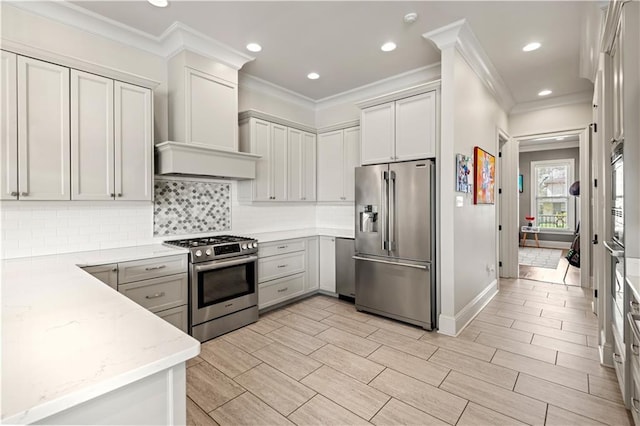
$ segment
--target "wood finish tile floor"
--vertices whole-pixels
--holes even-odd
[[[458,337],[453,338],[376,316],[358,312],[352,304],[327,296],[315,296],[261,316],[259,322],[203,344],[200,356],[189,361],[187,367],[187,422],[193,425],[365,425],[598,425],[631,425],[630,414],[625,410],[613,370],[598,365],[597,320],[591,311],[591,293],[580,288],[521,279],[501,280],[499,293]]]

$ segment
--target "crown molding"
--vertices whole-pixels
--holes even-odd
[[[184,50],[188,50],[203,56],[220,62],[238,71],[246,63],[255,59],[255,57],[245,54],[230,47],[186,25],[176,21],[165,30],[158,40],[163,50],[163,54],[167,59]]]
[[[518,104],[511,110],[510,115],[518,114],[557,107],[578,104],[591,104],[594,95],[590,92],[581,92],[562,96],[558,96],[551,98],[532,101]]]
[[[317,128],[313,127],[300,123],[296,122],[271,114],[257,110],[251,109],[249,110],[243,111],[238,114],[238,122],[241,124],[251,118],[255,118],[267,121],[303,131],[310,133],[317,133]]]
[[[81,30],[91,34],[103,37],[168,59],[183,50],[189,50],[211,59],[221,62],[237,70],[241,68],[244,64],[256,58],[238,51],[202,33],[179,22],[175,22],[171,25],[158,37],[139,30],[65,1],[34,2],[30,1],[8,1],[3,3],[28,12]]]
[[[317,129],[318,134],[341,130],[360,126],[360,119],[355,119],[357,120],[353,120],[337,123],[329,126],[325,126]]]
[[[514,99],[499,73],[486,53],[465,19],[461,19],[448,25],[423,34],[423,37],[433,42],[440,50],[455,47],[467,62],[487,88],[492,92],[498,102],[506,112],[509,112],[515,103]]]
[[[400,89],[436,80],[440,78],[440,62],[431,65],[418,68],[351,89],[347,91],[317,100],[316,105],[317,110],[320,110],[347,103],[354,103],[383,94]]]
[[[240,71],[238,74],[239,87],[245,88],[257,91],[262,93],[300,106],[308,109],[315,110],[316,106],[316,101],[303,95],[270,82]]]
[[[377,105],[421,94],[431,91],[440,89],[441,85],[441,80],[437,80],[400,90],[357,102],[356,105],[358,108],[362,109]]]

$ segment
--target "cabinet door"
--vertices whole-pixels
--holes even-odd
[[[304,201],[303,190],[304,192],[304,176],[303,163],[304,157],[303,136],[303,132],[297,129],[289,128],[288,131],[288,201]]]
[[[113,80],[71,69],[71,199],[76,200],[108,200],[115,198],[114,181],[114,169]]]
[[[272,158],[271,156],[273,183],[272,192],[274,200],[281,201],[287,200],[287,132],[288,128],[284,126],[272,123],[271,128]]]
[[[395,114],[395,160],[400,161],[429,158],[435,157],[436,118],[435,103],[435,91],[430,92],[396,101]]]
[[[16,78],[17,56],[9,52],[1,51],[0,86],[0,133],[1,131],[0,140],[1,160],[0,169],[0,200],[16,200],[18,196],[18,156],[17,91],[17,76]]]
[[[623,74],[623,41],[624,24],[621,22],[610,53],[611,57],[612,89],[612,110],[613,132],[613,138],[617,141],[624,140],[624,122],[623,117],[624,103],[623,92],[624,87]]]
[[[302,136],[302,173],[302,195],[303,201],[316,201],[316,135],[310,133],[304,132]]]
[[[344,130],[344,172],[343,201],[355,201],[355,168],[360,166],[360,127],[355,127]]]
[[[391,102],[385,104],[379,105],[364,109],[361,112],[362,144],[361,153],[362,164],[372,164],[387,163],[395,159],[394,143],[395,133],[394,125],[395,117],[395,103]]]
[[[253,183],[253,200],[258,201],[269,201],[272,196],[272,188],[271,139],[270,122],[252,118],[250,122],[249,138],[252,148],[251,152],[261,156],[256,162],[256,177]]]
[[[208,74],[185,67],[186,89],[186,142],[206,145],[218,149],[236,151],[238,147],[237,126],[238,119],[237,114],[237,86],[232,83],[222,80]]]
[[[335,237],[319,236],[320,246],[320,269],[319,276],[320,278],[319,289],[334,293],[336,292],[335,267]]]
[[[90,274],[99,280],[108,285],[115,290],[117,290],[118,284],[118,271],[117,264],[107,264],[103,265],[92,266],[81,268],[86,272]]]
[[[166,310],[159,312],[155,314],[169,323],[173,325],[185,333],[188,333],[188,305],[184,305],[182,306]]]
[[[342,201],[343,193],[344,172],[343,161],[343,131],[339,130],[318,135],[317,154],[318,180],[317,187],[318,191],[317,195],[318,201]]]
[[[18,111],[18,162],[20,199],[29,200],[70,200],[70,170],[69,69],[42,61],[19,56],[17,61],[18,77],[17,97]]]
[[[305,286],[305,291],[315,290],[319,288],[319,243],[317,237],[313,237],[306,240],[306,252],[307,254],[306,258],[307,264],[305,268],[307,280]]]
[[[115,179],[116,199],[126,201],[133,200],[144,201],[152,199],[153,191],[153,133],[152,95],[149,89],[120,82],[115,82]]]

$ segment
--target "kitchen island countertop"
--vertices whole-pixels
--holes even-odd
[[[78,267],[181,254],[187,254],[186,250],[158,245],[5,260],[1,261],[2,336],[2,423],[30,423],[35,422],[181,363],[199,354],[201,344],[194,339],[85,272]]]

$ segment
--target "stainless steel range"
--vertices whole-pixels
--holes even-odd
[[[166,241],[165,244],[189,249],[189,328],[191,336],[203,342],[258,320],[257,261],[258,242],[254,239],[225,235],[212,237]]]

